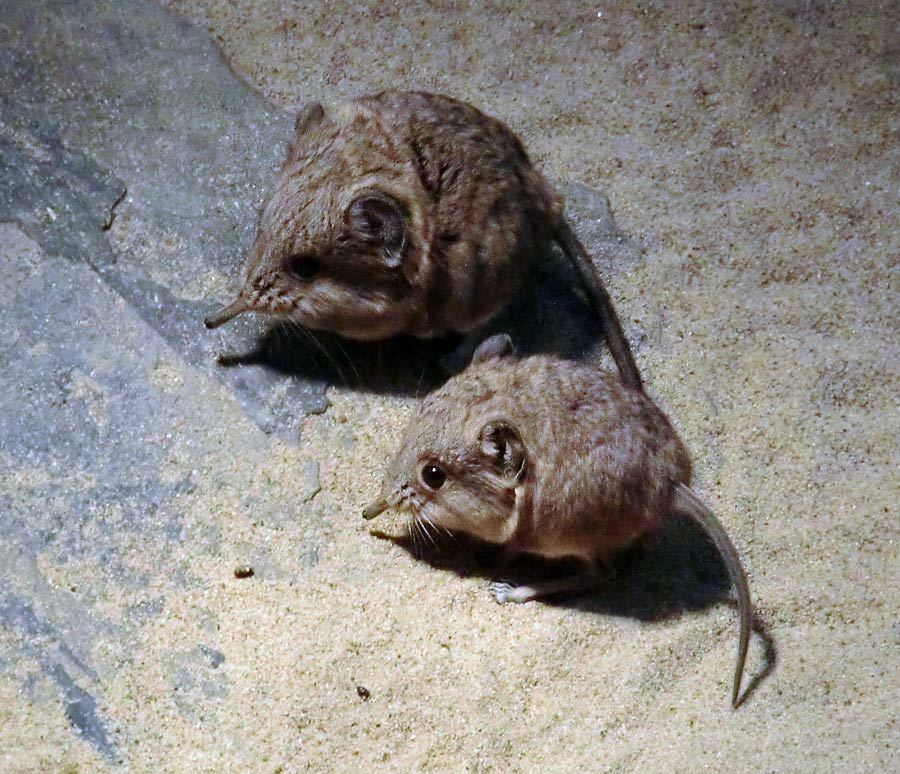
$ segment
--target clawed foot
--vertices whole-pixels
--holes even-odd
[[[520,586],[506,582],[498,582],[490,583],[490,591],[493,597],[498,604],[505,604],[509,602],[516,603],[526,602],[533,599],[533,589],[526,586]]]
[[[594,570],[532,585],[517,585],[506,582],[491,582],[490,587],[491,594],[499,604],[527,602],[538,598],[571,593],[575,593],[591,589],[615,574],[609,570],[598,566]]]

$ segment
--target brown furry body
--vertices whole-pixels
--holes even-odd
[[[387,92],[351,101],[329,111],[314,103],[298,115],[295,137],[272,193],[261,212],[257,237],[246,267],[245,281],[235,301],[206,322],[212,328],[247,310],[288,318],[310,329],[333,331],[351,339],[377,340],[403,333],[425,339],[476,330],[508,306],[540,252],[556,239],[579,271],[620,370],[630,385],[640,387],[640,377],[611,301],[588,256],[566,222],[561,200],[531,163],[520,141],[504,124],[459,101],[433,94]]]
[[[686,515],[701,527],[718,548],[736,590],[740,617],[740,635],[731,702],[737,707],[752,620],[752,606],[747,579],[738,553],[719,520],[690,489],[691,467],[689,455],[664,414],[642,391],[628,387],[621,380],[583,364],[541,354],[519,360],[510,356],[511,340],[503,335],[486,340],[478,349],[469,368],[427,397],[411,422],[384,483],[381,497],[363,513],[370,519],[394,506],[410,515],[413,528],[426,535],[433,529],[462,532],[510,550],[548,558],[577,557],[590,565],[591,571],[527,587],[494,582],[491,589],[497,602],[523,602],[543,596],[580,590],[594,585],[608,573],[613,555],[656,529],[675,512]]]
[[[691,466],[688,453],[663,413],[641,392],[623,388],[617,377],[568,361],[543,355],[520,359],[502,358],[476,363],[426,398],[408,429],[385,485],[385,497],[405,488],[414,516],[417,506],[426,522],[547,558],[576,557],[588,562],[600,561],[658,527],[673,510],[673,482],[690,482]],[[523,462],[514,479],[492,468],[490,453],[484,454],[481,438],[485,426],[500,422],[512,427],[522,448]],[[425,464],[434,464],[446,472],[447,482],[436,493],[419,481],[416,472]]]

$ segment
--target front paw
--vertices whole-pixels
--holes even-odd
[[[498,582],[490,583],[490,591],[494,599],[499,604],[526,602],[530,598],[527,594],[527,587],[522,587],[506,582]]]

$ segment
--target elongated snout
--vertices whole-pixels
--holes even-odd
[[[381,497],[365,508],[363,512],[363,519],[370,520],[378,516],[386,510],[390,505],[387,499],[383,497]]]
[[[245,298],[239,296],[235,300],[217,312],[207,317],[204,321],[205,326],[209,329],[214,329],[231,320],[237,316],[247,311],[250,311],[251,307]]]

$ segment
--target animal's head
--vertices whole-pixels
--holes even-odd
[[[341,110],[329,115],[318,103],[307,107],[297,117],[295,137],[274,189],[261,210],[256,239],[246,265],[244,282],[235,301],[206,321],[208,328],[217,326],[248,310],[291,320],[312,329],[333,331],[352,339],[380,339],[408,329],[420,306],[416,286],[421,248],[421,214],[415,202],[415,189],[395,148],[385,145],[368,116]]]
[[[365,518],[371,519],[390,507],[406,513],[412,527],[426,534],[434,528],[463,532],[488,542],[503,543],[511,537],[516,529],[530,465],[527,449],[516,424],[504,414],[494,400],[495,390],[480,377],[483,372],[475,366],[504,356],[500,349],[508,339],[494,337],[481,346],[473,359],[473,367],[448,381],[446,385],[426,398],[408,427],[398,453],[385,477],[380,498],[364,511]]]

